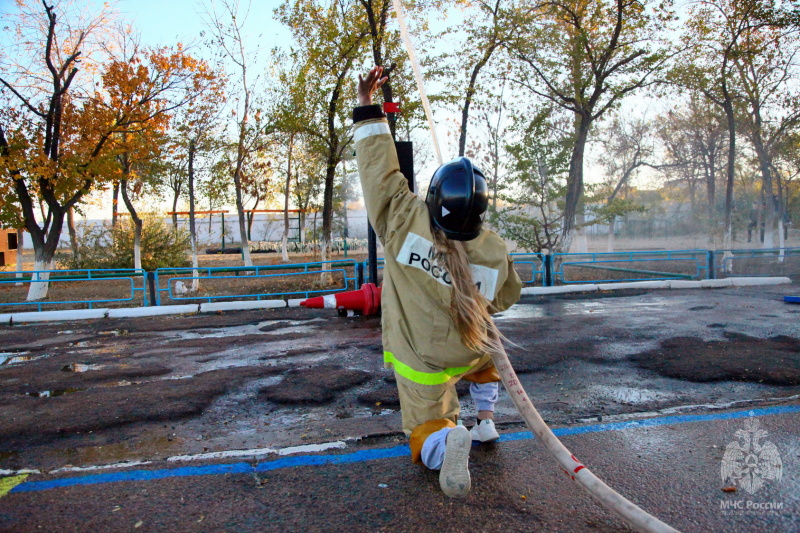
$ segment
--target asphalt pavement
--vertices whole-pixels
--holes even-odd
[[[391,377],[381,369],[379,323],[375,318],[343,319],[305,310],[279,310],[270,314],[246,312],[147,320],[94,321],[0,328],[3,419],[0,425],[0,531],[628,531],[627,526],[565,474],[515,415],[507,396],[497,405],[501,442],[472,448],[473,493],[461,501],[442,496],[436,474],[412,464],[393,399]],[[682,291],[634,291],[586,296],[527,298],[497,322],[516,347],[509,352],[528,393],[560,439],[582,463],[616,491],[680,531],[800,531],[800,380],[799,307],[782,302],[782,295],[799,295],[796,286],[766,288]],[[464,396],[464,416],[469,426],[475,411]]]

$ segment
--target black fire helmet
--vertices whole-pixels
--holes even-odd
[[[425,199],[434,226],[442,230],[449,239],[463,241],[472,240],[479,235],[485,213],[488,207],[488,187],[483,173],[466,157],[459,157],[437,168],[433,176]]]

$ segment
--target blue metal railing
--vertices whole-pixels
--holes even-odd
[[[71,283],[107,281],[128,281],[129,294],[123,297],[101,298],[78,300],[61,299],[44,301],[0,302],[0,306],[27,306],[36,305],[38,311],[42,311],[42,306],[86,304],[89,309],[93,309],[95,304],[115,302],[133,301],[140,294],[144,306],[148,306],[145,281],[146,271],[139,269],[75,269],[73,270],[17,271],[11,272],[4,272],[0,278],[0,288],[20,284],[28,285],[32,283]],[[137,280],[141,280],[141,286],[137,287]],[[18,273],[22,277],[16,277]]]
[[[545,267],[546,255],[539,253],[510,253],[515,265],[530,265],[531,271],[531,275],[530,279],[522,279],[522,283],[530,283],[535,284],[538,280],[545,284]]]
[[[709,273],[709,255],[707,250],[678,250],[674,251],[664,251],[592,253],[577,253],[551,254],[549,261],[553,270],[550,285],[561,283],[579,284],[584,283],[602,283],[642,281],[691,279],[705,279]],[[565,269],[589,269],[602,272],[614,272],[622,276],[606,279],[569,279]],[[654,270],[659,265],[675,267],[677,262],[685,263],[689,261],[689,268],[681,272]],[[624,277],[625,273],[633,276]]]
[[[377,258],[376,263],[377,261],[377,270],[382,270],[385,266],[385,258]],[[366,260],[361,263],[361,267],[364,273],[369,272],[369,260]],[[379,280],[372,281],[374,280],[369,280],[365,278],[363,281],[378,284],[377,281]],[[361,287],[356,287],[359,288]]]
[[[160,268],[155,271],[155,305],[162,305],[162,294],[174,301],[205,301],[210,303],[214,300],[236,298],[272,298],[280,296],[301,295],[307,298],[312,294],[348,291],[357,284],[357,262],[352,260],[331,260],[333,261],[246,267],[203,267],[195,269],[190,267],[180,268]],[[297,276],[319,275],[325,273],[338,273],[342,275],[343,286],[329,289],[269,292],[262,291],[243,294],[194,295],[178,294],[174,289],[178,282],[190,287],[193,280],[208,281],[218,281],[234,279],[238,281],[253,279],[265,280],[279,277],[283,278]],[[282,272],[277,274],[271,273],[279,270],[292,270],[297,272]],[[334,268],[321,269],[323,265],[329,265]],[[165,287],[161,286],[161,281],[165,281]],[[234,272],[233,276],[227,274]]]
[[[364,273],[369,271],[368,262],[351,260],[246,267],[162,268],[154,272],[132,269],[94,269],[6,272],[0,273],[0,291],[7,294],[12,291],[11,285],[44,283],[43,277],[48,273],[50,283],[83,283],[116,282],[114,297],[89,298],[80,300],[65,298],[32,302],[14,301],[0,302],[0,306],[35,306],[39,312],[45,306],[64,305],[93,307],[100,303],[127,302],[141,299],[143,305],[163,305],[168,300],[179,302],[253,298],[257,300],[295,295],[306,298],[313,294],[340,292],[359,288],[365,282]],[[639,251],[628,252],[563,254],[519,253],[511,254],[525,284],[551,286],[559,284],[606,283],[651,280],[707,279],[731,275],[742,276],[795,275],[799,272],[800,248],[783,249]],[[247,290],[249,284],[243,283],[238,287],[245,294],[231,294],[231,290],[213,293],[213,282],[218,281],[230,285],[232,281],[294,279],[328,272],[339,282],[337,287],[317,289],[310,284],[283,291],[278,287],[271,293],[269,289]],[[178,281],[190,288],[194,280],[205,281],[203,289],[210,292],[201,295],[175,291]],[[378,259],[378,269],[385,267],[385,259]],[[578,279],[575,272],[582,272]]]
[[[746,277],[754,277],[775,275],[775,272],[756,273],[751,269],[740,272],[741,266],[737,266],[750,260],[761,266],[771,263],[776,264],[782,264],[787,269],[792,268],[800,255],[800,248],[776,249],[725,249],[708,252],[714,256],[715,276],[720,277],[731,275]]]

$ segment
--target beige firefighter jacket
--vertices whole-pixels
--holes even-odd
[[[452,288],[448,274],[440,265],[433,262],[433,241],[427,204],[409,190],[407,181],[400,171],[395,147],[386,119],[370,119],[354,124],[354,135],[358,168],[369,219],[384,246],[385,260],[381,299],[384,360],[387,368],[393,367],[398,377],[416,385],[443,385],[469,372],[484,354],[473,351],[464,346],[449,313]],[[519,299],[522,283],[515,271],[504,241],[493,231],[483,229],[478,237],[465,243],[476,283],[487,300],[491,302],[491,312],[506,310]]]

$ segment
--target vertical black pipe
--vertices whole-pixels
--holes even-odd
[[[544,256],[544,286],[548,287],[553,286],[552,265],[553,267],[552,255],[548,254]]]
[[[155,284],[155,272],[146,272],[145,275],[146,275],[149,292],[150,306],[158,306],[157,300],[157,296]]]
[[[707,253],[707,275],[708,279],[716,279],[715,264],[715,251],[708,250]]]

